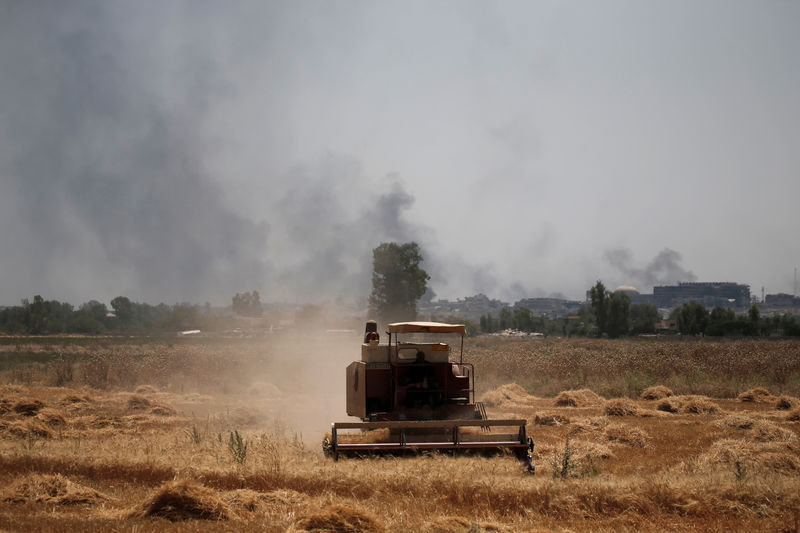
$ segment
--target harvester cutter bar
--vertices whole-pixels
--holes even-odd
[[[507,449],[520,452],[531,447],[525,428],[526,421],[521,419],[478,420],[403,421],[365,422],[344,422],[332,424],[330,447],[334,460],[338,460],[339,453],[351,453],[379,451],[430,450],[466,450]],[[387,442],[340,442],[338,432],[343,429],[358,429],[363,430],[388,429],[395,434]],[[517,428],[516,432],[503,434],[489,435],[482,433],[465,433],[460,430],[464,427],[502,427]]]

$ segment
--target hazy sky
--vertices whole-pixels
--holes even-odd
[[[556,294],[579,299],[598,277],[610,286],[626,283],[648,292],[654,284],[691,280],[748,282],[756,293],[792,292],[794,267],[800,265],[800,1],[533,2],[407,1],[166,2],[0,0],[0,306],[37,294],[74,303],[123,295],[149,303],[187,301],[227,304],[235,291],[259,289],[263,300],[316,301],[365,297],[370,290],[371,250],[384,240],[420,242],[437,295],[452,298],[483,292],[506,300]]]

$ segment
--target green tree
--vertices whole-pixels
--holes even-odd
[[[651,304],[634,304],[630,306],[630,330],[631,334],[655,333],[655,326],[660,317],[657,308]]]
[[[500,330],[513,329],[516,327],[514,320],[514,315],[512,311],[509,307],[502,307],[499,312],[499,326]]]
[[[771,317],[763,317],[761,320],[761,325],[760,329],[763,336],[770,336],[779,331],[781,323],[780,317],[776,314]]]
[[[599,279],[590,291],[591,306],[596,322],[598,335],[606,335],[613,338],[627,334],[629,326],[630,300],[628,296],[621,292],[610,293]]]
[[[590,306],[583,304],[579,307],[577,315],[567,318],[563,326],[563,332],[567,337],[576,336],[586,336],[588,335],[595,320],[595,318]]]
[[[47,307],[46,303],[40,295],[35,295],[33,303],[29,303],[25,306],[28,316],[28,331],[32,334],[42,334],[46,332],[46,330],[48,319]]]
[[[13,306],[0,310],[0,329],[7,333],[13,334],[26,333],[25,316],[25,310],[20,306]]]
[[[534,330],[534,318],[530,309],[523,307],[514,309],[514,319],[517,328],[521,331],[530,332]]]
[[[455,322],[460,322],[464,324],[466,329],[467,335],[469,337],[473,337],[477,335],[479,330],[478,324],[473,321],[466,319],[462,319],[459,321],[452,321]]]
[[[85,303],[80,306],[80,310],[88,312],[91,317],[95,320],[101,323],[105,322],[108,311],[106,305],[102,303],[95,300],[91,300]]]
[[[677,316],[677,323],[680,334],[689,335],[704,334],[706,330],[709,320],[709,314],[703,305],[697,302],[688,302],[678,309]]]
[[[629,329],[630,303],[630,298],[624,292],[613,292],[608,296],[607,303],[608,307],[607,314],[606,334],[611,338],[615,338],[627,334]]]
[[[80,333],[91,333],[95,334],[105,331],[106,327],[106,319],[107,309],[105,304],[94,300],[90,300],[79,307],[78,311],[74,312],[71,318],[69,329]]]
[[[490,312],[489,314],[485,315],[481,315],[480,320],[480,329],[485,333],[492,333],[497,331],[499,326],[498,320],[494,319]]]
[[[132,302],[126,297],[122,296],[118,296],[111,300],[110,304],[120,324],[125,325],[129,324],[132,320],[134,316],[134,311]]]
[[[431,278],[420,265],[423,259],[418,245],[414,242],[401,244],[391,242],[381,244],[373,250],[372,292],[369,298],[370,310],[383,323],[416,319],[416,303],[426,291],[427,281]]]
[[[67,331],[72,317],[73,311],[72,305],[65,302],[59,302],[55,300],[46,301],[47,311],[47,322],[46,329],[47,333],[52,334],[62,333]]]
[[[760,331],[760,312],[757,306],[754,303],[748,311],[748,334],[753,335],[759,335]]]
[[[199,307],[186,303],[183,303],[172,306],[171,315],[164,321],[163,325],[166,329],[179,331],[181,330],[200,329],[199,316]]]
[[[237,314],[244,316],[257,317],[261,317],[263,313],[263,307],[260,301],[260,296],[257,290],[251,292],[237,293],[232,300],[232,310]]]
[[[602,282],[599,279],[590,291],[591,303],[591,308],[594,315],[599,335],[607,332],[608,298],[608,292]]]
[[[781,326],[784,335],[789,336],[800,336],[800,326],[794,316],[787,313],[785,313],[782,317],[780,321]]]
[[[712,336],[722,336],[729,332],[736,321],[736,317],[735,313],[732,309],[716,306],[711,310],[709,317],[708,325],[706,330],[706,334]]]

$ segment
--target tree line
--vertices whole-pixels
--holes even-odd
[[[134,302],[123,296],[119,296],[110,301],[112,313],[104,303],[93,300],[82,304],[76,308],[71,304],[54,300],[46,300],[39,295],[35,295],[32,302],[25,298],[19,306],[10,307],[0,310],[0,332],[11,334],[21,334],[38,335],[71,333],[96,334],[110,331],[131,330],[175,331],[197,328],[208,328],[213,324],[218,322],[218,317],[211,317],[209,305],[178,304],[170,306],[163,303],[156,305]]]
[[[95,334],[107,331],[139,330],[170,331],[193,329],[216,329],[230,325],[229,317],[213,316],[209,305],[178,304],[169,306],[162,303],[155,306],[133,301],[120,295],[110,302],[113,313],[101,302],[91,300],[75,308],[69,303],[43,299],[40,295],[35,295],[32,302],[26,299],[20,305],[0,310],[0,332],[11,334],[47,334],[78,333]],[[464,320],[470,334],[492,333],[509,329],[530,333],[535,332],[551,335],[609,337],[655,333],[661,316],[652,304],[633,304],[625,293],[608,291],[599,280],[590,290],[590,302],[580,308],[576,316],[557,319],[534,315],[531,309],[503,307],[495,318],[490,314],[480,316],[479,324]],[[369,298],[370,316],[377,316],[382,323],[416,319],[416,304],[427,288],[428,274],[420,266],[423,259],[418,244],[383,243],[373,250],[373,289]],[[689,302],[671,312],[670,319],[676,322],[678,331],[685,335],[737,336],[781,334],[787,336],[800,336],[800,324],[793,315],[762,317],[754,304],[747,313],[738,315],[731,309],[716,307],[710,311],[697,302]],[[232,311],[240,316],[262,317],[263,309],[258,291],[236,293],[232,300]]]
[[[661,318],[657,308],[650,304],[632,304],[626,293],[608,291],[600,280],[590,290],[590,302],[580,308],[575,317],[552,319],[543,316],[537,317],[527,308],[502,308],[496,318],[490,314],[481,315],[479,324],[480,332],[492,333],[509,329],[525,332],[537,332],[550,335],[585,336],[616,338],[628,335],[651,334],[657,332]],[[757,306],[753,305],[747,313],[737,314],[730,308],[715,307],[710,312],[700,303],[690,302],[672,310],[668,319],[675,322],[677,331],[683,335],[736,336],[767,336],[771,335],[800,336],[800,322],[792,315],[761,317]]]
[[[678,332],[683,335],[736,336],[766,336],[777,334],[788,336],[800,336],[800,325],[795,317],[789,314],[781,316],[761,317],[759,309],[754,303],[746,313],[737,315],[733,309],[716,306],[710,311],[698,302],[689,302],[672,310],[668,319],[675,321]],[[609,292],[599,280],[590,291],[592,317],[595,322],[597,335],[612,338],[627,334],[652,333],[660,319],[657,309],[649,304],[631,305],[629,296],[622,292]]]
[[[679,333],[689,335],[728,336],[768,336],[773,335],[800,336],[800,323],[795,316],[789,314],[761,317],[757,305],[752,305],[748,312],[737,315],[732,309],[719,307],[715,307],[710,311],[697,302],[690,302],[674,310],[670,316],[676,321]]]
[[[492,333],[509,329],[530,333],[534,332],[552,335],[575,336],[597,336],[614,338],[626,335],[633,335],[655,333],[657,324],[660,320],[658,310],[650,304],[631,304],[629,297],[623,293],[609,292],[600,281],[591,290],[591,304],[581,306],[576,316],[554,319],[544,316],[534,316],[532,310],[522,307],[515,308],[503,307],[496,318],[489,314],[480,316],[480,330],[485,333]]]

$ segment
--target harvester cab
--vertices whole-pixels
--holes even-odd
[[[389,324],[386,332],[387,342],[381,344],[375,321],[367,321],[361,351],[361,360],[352,362],[346,369],[346,409],[349,416],[360,418],[362,422],[344,422],[332,424],[331,434],[323,448],[336,459],[340,453],[360,453],[380,451],[431,450],[510,450],[526,461],[532,471],[531,456],[534,441],[526,436],[525,420],[489,420],[482,403],[475,401],[474,366],[463,361],[463,347],[466,330],[465,325],[430,322],[405,322]],[[459,350],[457,358],[450,344],[439,339],[446,334],[451,340],[455,334]],[[431,342],[431,335],[437,335],[435,342]],[[359,430],[354,436],[351,430]]]

